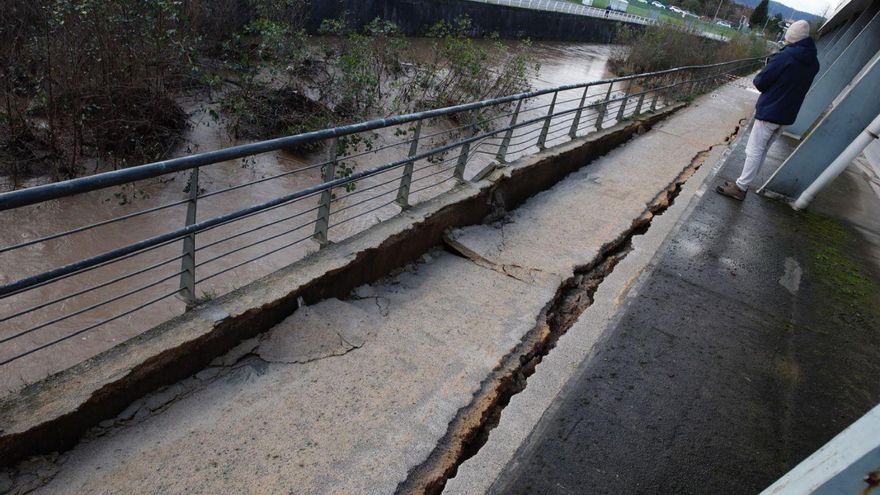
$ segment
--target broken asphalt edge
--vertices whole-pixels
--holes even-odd
[[[256,281],[172,319],[75,366],[0,398],[0,466],[8,466],[32,456],[70,449],[88,429],[124,410],[129,404],[152,391],[191,376],[243,341],[268,330],[298,309],[300,297],[307,305],[332,297],[344,299],[356,287],[380,279],[394,269],[413,261],[430,249],[441,244],[446,229],[482,223],[502,209],[512,209],[641,132],[687,105],[679,103],[520,159],[489,174],[486,179],[460,185],[338,243],[333,244]]]

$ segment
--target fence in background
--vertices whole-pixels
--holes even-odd
[[[542,10],[577,15],[581,15],[598,18],[603,18],[645,25],[655,25],[658,21],[655,19],[634,15],[608,9],[602,9],[594,7],[576,4],[572,2],[556,0],[471,0],[473,1],[511,7],[526,8],[536,10]]]

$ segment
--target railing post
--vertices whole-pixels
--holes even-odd
[[[454,177],[460,182],[464,182],[464,174],[469,156],[471,142],[469,141],[462,144],[461,149],[454,172]],[[473,137],[476,133],[476,124],[472,124],[472,130],[468,138]]]
[[[537,142],[537,147],[541,150],[545,149],[545,145],[547,136],[549,131],[550,124],[555,110],[555,105],[557,100],[558,92],[559,91],[555,91],[548,111],[547,117],[545,118],[543,126]]]
[[[506,154],[514,131],[514,127],[517,122],[523,100],[521,99],[517,101],[516,108],[511,118],[509,127],[505,134],[498,152],[496,156],[500,163],[506,163]]]
[[[676,72],[672,77],[672,82],[665,95],[667,105],[671,102],[676,102],[682,100],[684,92],[683,87],[685,80],[681,72]]]
[[[634,114],[634,116],[637,116],[641,114],[641,110],[644,102],[645,97],[645,93],[643,89],[640,95]]]
[[[410,207],[408,200],[412,177],[414,162],[410,161],[405,165],[398,191],[396,201],[402,209],[406,209]],[[420,135],[423,120],[419,120],[415,129],[413,139],[410,145],[408,156],[411,158],[417,154]]]
[[[657,82],[657,86],[655,86],[653,93],[652,101],[650,107],[650,111],[652,112],[656,111],[656,107],[659,96],[659,91],[658,87],[663,85],[663,82],[661,77],[661,80]]]
[[[596,130],[598,131],[602,130],[604,122],[605,115],[607,111],[608,105],[612,91],[613,86],[614,82],[610,82],[605,98],[603,102],[599,108],[596,123]]]
[[[569,136],[571,139],[575,139],[576,135],[579,125],[587,95],[590,85],[587,85],[584,89],[580,103],[575,115],[575,117],[569,132]]]
[[[722,81],[721,73],[723,72],[723,68],[718,70],[712,73],[712,78],[709,83],[710,84],[712,85],[712,89],[713,91],[721,85],[720,81]]]
[[[616,119],[618,123],[622,121],[625,115],[626,106],[630,90],[632,86],[632,80],[629,80],[627,84],[627,88],[625,92],[618,111]]]
[[[705,89],[705,85],[706,83],[704,79],[703,74],[704,70],[695,70],[695,84],[696,86],[694,92],[696,96],[703,93]]]
[[[332,188],[322,191],[320,198],[317,218],[313,237],[319,244],[322,248],[329,244],[328,235],[330,215],[330,210],[332,198]],[[330,144],[329,161],[322,168],[322,181],[325,183],[334,179],[336,171],[338,147],[338,138],[334,138]]]
[[[187,310],[191,309],[197,304],[197,300],[195,287],[196,281],[195,248],[196,234],[193,233],[183,238],[183,256],[181,260],[181,272],[178,296],[186,305]],[[199,168],[197,167],[191,171],[189,182],[189,197],[187,202],[186,223],[187,227],[196,223],[197,217],[197,200],[199,193]]]
[[[692,71],[688,71],[688,74],[685,76],[687,81],[686,86],[686,98],[690,98],[694,95],[695,84],[693,75]]]

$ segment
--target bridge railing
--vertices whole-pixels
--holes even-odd
[[[607,9],[602,9],[590,6],[576,4],[572,2],[556,0],[471,0],[473,1],[504,6],[541,10],[600,18],[610,19],[646,25],[653,25],[657,23],[656,19],[645,17]]]
[[[92,355],[213,297],[261,277],[315,250],[342,239],[468,181],[477,180],[513,160],[692,97],[760,67],[761,59],[749,59],[573,84],[246,144],[0,194],[0,222],[15,241],[0,247],[0,366],[27,366],[24,357],[41,352],[41,359],[79,359],[89,357],[80,344],[87,337],[101,341],[90,346]],[[268,172],[253,163],[268,155],[288,164],[291,155],[300,157],[294,165]],[[81,224],[56,226],[55,213],[73,211]]]
[[[646,17],[608,9],[602,9],[563,0],[469,0],[471,1],[496,5],[554,12],[615,20],[630,23],[645,25],[657,25],[661,22],[656,18]],[[694,20],[684,26],[666,21],[664,24],[674,29],[692,33],[702,37],[718,41],[727,41],[729,37],[711,31],[712,24]]]

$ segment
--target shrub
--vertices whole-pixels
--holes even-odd
[[[655,27],[634,29],[629,27],[621,28],[615,41],[620,45],[615,51],[610,60],[610,67],[618,76],[663,70],[676,67],[717,63],[734,60],[759,57],[767,54],[769,50],[765,41],[755,37],[737,33],[729,42],[720,42],[700,37],[693,33],[679,29],[669,25],[662,25]]]
[[[184,125],[183,115],[168,92],[191,81],[190,67],[179,62],[193,59],[194,34],[181,28],[182,3],[174,0],[155,0],[147,2],[135,0],[8,0],[4,5],[5,14],[0,20],[0,78],[3,82],[2,140],[0,147],[8,150],[26,143],[45,152],[53,179],[75,176],[83,159],[95,155],[110,161],[151,158],[165,150]],[[5,168],[14,168],[17,175],[29,172],[7,162]],[[122,136],[125,129],[140,133],[138,137]]]

